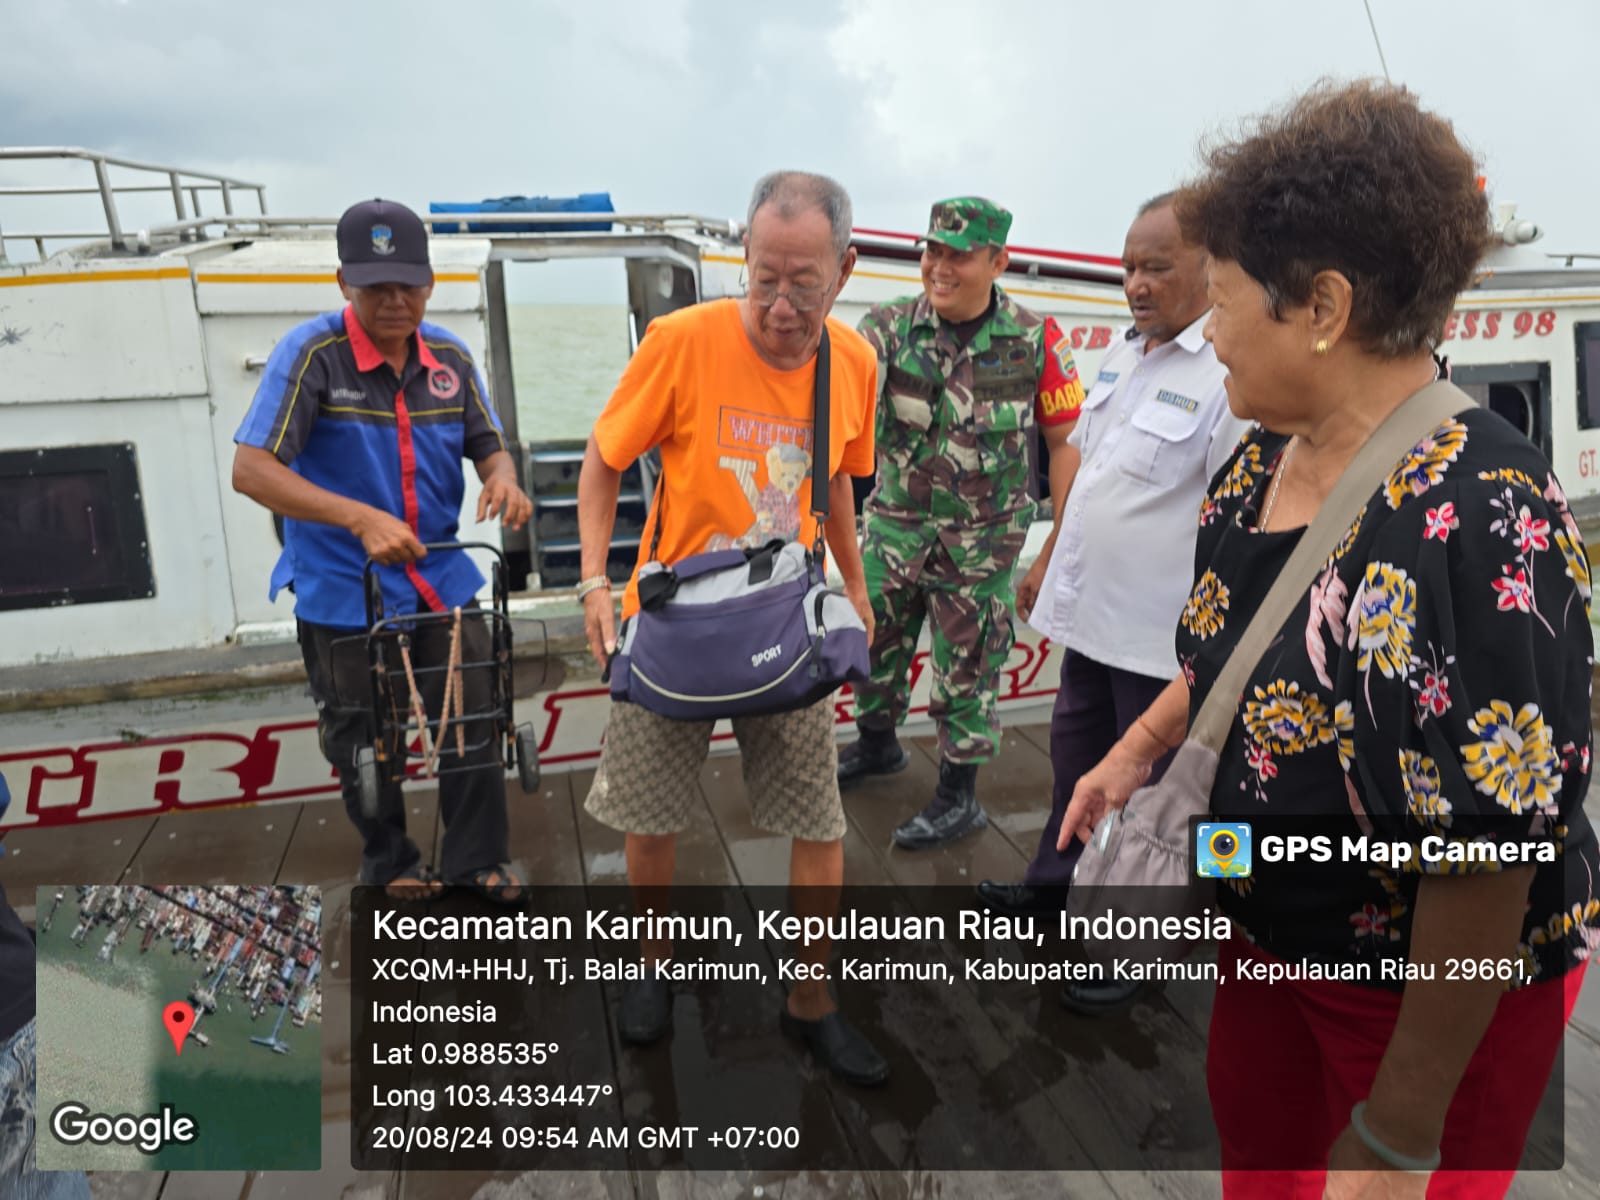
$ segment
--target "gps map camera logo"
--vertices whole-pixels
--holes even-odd
[[[1252,827],[1246,822],[1229,823],[1200,823],[1196,831],[1197,875],[1202,878],[1246,878],[1252,874]]]

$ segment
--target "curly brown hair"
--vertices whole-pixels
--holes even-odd
[[[1492,237],[1487,198],[1479,185],[1477,162],[1444,118],[1422,110],[1408,89],[1373,80],[1339,84],[1324,80],[1280,111],[1257,119],[1240,139],[1203,148],[1204,175],[1179,193],[1173,205],[1185,239],[1237,264],[1266,290],[1271,315],[1281,320],[1285,306],[1308,303],[1316,273],[1335,269],[1353,285],[1351,332],[1361,345],[1380,357],[1398,357],[1436,346],[1458,294],[1466,288]]]

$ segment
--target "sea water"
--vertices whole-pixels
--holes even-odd
[[[520,440],[536,442],[585,439],[616,385],[629,356],[628,310],[625,304],[509,304],[507,311]]]

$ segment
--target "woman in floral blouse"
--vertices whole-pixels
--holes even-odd
[[[1477,409],[1440,425],[1397,465],[1340,542],[1247,683],[1211,794],[1213,815],[1268,833],[1331,836],[1331,862],[1257,863],[1251,878],[1228,880],[1220,899],[1237,933],[1223,948],[1207,1060],[1228,1196],[1503,1196],[1519,1162],[1591,952],[1600,944],[1600,855],[1582,804],[1590,780],[1592,647],[1588,556],[1550,463],[1497,415]],[[1176,205],[1186,236],[1211,252],[1209,337],[1226,368],[1233,412],[1258,423],[1214,481],[1201,512],[1193,589],[1176,637],[1182,673],[1110,756],[1080,782],[1061,830],[1063,845],[1133,793],[1154,759],[1176,743],[1307,525],[1372,430],[1438,371],[1431,351],[1489,240],[1489,215],[1474,161],[1448,126],[1399,87],[1363,84],[1315,89],[1242,140],[1210,149],[1205,174]],[[1342,861],[1343,837],[1390,844],[1493,842],[1497,863]]]

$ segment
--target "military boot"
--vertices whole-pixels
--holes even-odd
[[[896,844],[905,849],[929,848],[945,844],[982,829],[987,825],[987,816],[976,799],[975,788],[977,764],[963,764],[941,761],[939,780],[933,798],[921,812],[894,830],[893,837]]]
[[[869,776],[893,774],[905,769],[909,762],[908,754],[899,744],[894,730],[877,730],[858,726],[860,734],[858,741],[840,748],[837,774],[839,785],[844,786]]]

